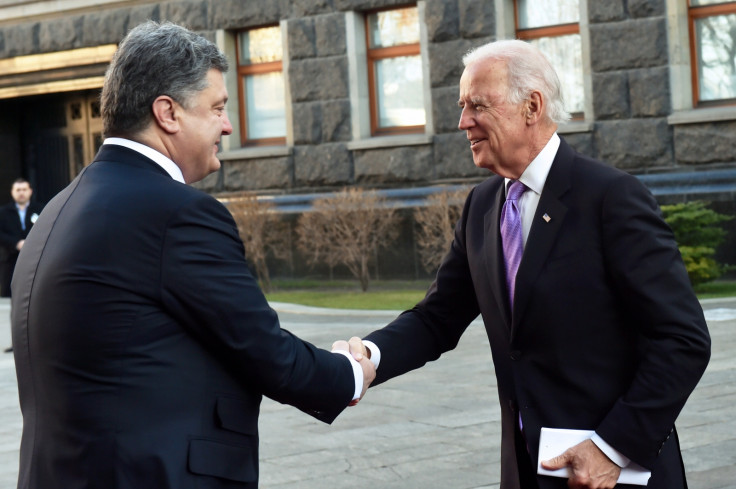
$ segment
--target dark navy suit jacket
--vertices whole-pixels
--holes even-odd
[[[10,297],[10,288],[12,276],[19,252],[16,247],[18,242],[26,238],[43,208],[43,205],[31,200],[27,207],[24,221],[25,229],[21,224],[16,204],[12,202],[4,206],[0,207],[0,296],[6,297]]]
[[[348,358],[321,350],[280,329],[277,315],[269,306],[245,263],[243,246],[229,211],[212,196],[176,181],[145,156],[121,146],[105,145],[90,166],[48,204],[21,251],[13,283],[12,328],[23,421],[19,485],[20,489],[135,489],[256,488],[258,475],[258,415],[262,394],[306,411],[328,423],[351,401],[356,384]]]
[[[618,451],[652,471],[649,488],[676,489],[685,487],[682,463],[674,427],[675,419],[704,371],[710,355],[710,340],[701,308],[693,292],[671,230],[662,219],[655,200],[637,178],[576,153],[562,140],[540,198],[517,275],[514,310],[509,308],[499,228],[500,211],[504,201],[503,178],[495,176],[478,185],[468,197],[451,246],[425,299],[385,328],[367,336],[380,348],[382,357],[373,386],[415,368],[455,347],[467,325],[481,313],[492,351],[502,414],[502,489],[519,489],[514,430],[521,412],[531,465],[536,468],[540,427],[594,430]],[[537,480],[541,489],[567,488],[567,480],[540,475]]]

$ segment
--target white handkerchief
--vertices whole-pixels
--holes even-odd
[[[582,442],[592,437],[595,431],[549,428],[542,427],[540,437],[538,467],[537,473],[541,475],[547,475],[556,477],[569,478],[571,474],[569,467],[556,470],[549,470],[542,468],[541,462],[555,457],[563,453],[569,448]],[[623,468],[617,482],[624,484],[629,484],[646,486],[651,475],[651,472],[636,464],[632,461],[627,467]]]

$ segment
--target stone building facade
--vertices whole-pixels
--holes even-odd
[[[102,138],[96,99],[104,71],[116,44],[131,27],[146,19],[169,20],[196,29],[220,45],[236,67],[238,32],[264,26],[278,26],[282,41],[282,67],[285,96],[285,134],[276,144],[247,145],[237,130],[243,119],[236,68],[226,77],[231,97],[228,111],[237,131],[222,142],[222,170],[196,185],[226,199],[247,191],[269,197],[287,213],[299,213],[313,197],[351,186],[392,190],[393,198],[409,209],[438,186],[474,184],[488,175],[474,167],[465,134],[458,130],[458,86],[464,52],[488,41],[519,36],[519,8],[515,0],[283,0],[174,0],[163,2],[143,0],[62,0],[55,2],[0,0],[0,190],[20,174],[31,179],[41,198],[46,201],[90,161]],[[575,149],[642,177],[662,202],[702,199],[712,201],[719,210],[736,216],[736,97],[702,103],[693,94],[697,84],[689,23],[695,14],[685,0],[575,0],[577,34],[581,48],[580,109],[576,118],[560,127],[559,132]],[[376,11],[407,6],[417,8],[425,122],[419,130],[377,135],[367,113],[365,17]],[[399,255],[412,252],[411,231],[406,231]],[[416,267],[385,267],[404,275],[417,274]],[[726,248],[736,249],[733,230]],[[726,252],[724,258],[736,263],[736,257]]]

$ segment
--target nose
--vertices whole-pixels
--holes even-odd
[[[224,117],[222,130],[222,134],[224,135],[228,135],[232,134],[233,130],[233,128],[228,116],[225,113]]]
[[[468,112],[468,106],[463,107],[461,113],[458,125],[458,130],[466,130],[471,128],[476,124],[473,118]]]

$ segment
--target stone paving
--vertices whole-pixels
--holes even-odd
[[[469,328],[457,348],[432,364],[369,391],[360,405],[349,409],[330,426],[324,425],[295,409],[265,399],[261,410],[260,487],[266,489],[318,489],[347,487],[373,489],[495,489],[499,488],[500,418],[488,342],[481,323],[477,320]],[[702,301],[713,340],[712,360],[702,380],[686,406],[677,423],[691,489],[715,489],[736,488],[736,309],[736,299]],[[335,339],[365,334],[396,316],[395,312],[334,311],[279,304],[274,304],[280,315],[283,327],[319,346],[328,348]],[[13,360],[8,353],[0,355],[0,489],[15,488],[21,427]],[[7,300],[0,300],[0,348],[9,340],[9,306]]]

